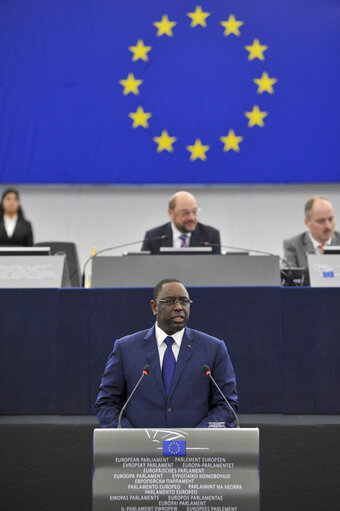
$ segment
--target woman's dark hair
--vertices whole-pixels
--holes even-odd
[[[4,212],[3,205],[3,201],[6,196],[10,193],[11,193],[15,194],[19,202],[19,208],[17,213],[19,218],[24,218],[24,214],[22,209],[20,205],[19,193],[16,189],[12,188],[7,188],[3,193],[1,197],[0,210],[0,220],[3,220]]]

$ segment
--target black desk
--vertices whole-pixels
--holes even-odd
[[[278,288],[220,288],[214,288],[191,288],[190,294],[194,302],[189,323],[193,328],[202,330],[225,340],[236,371],[240,402],[240,413],[293,413],[340,414],[340,316],[339,311],[340,289]],[[104,367],[115,338],[149,327],[155,321],[148,304],[152,296],[151,289],[118,289],[14,289],[0,290],[0,414],[93,414],[93,404]]]

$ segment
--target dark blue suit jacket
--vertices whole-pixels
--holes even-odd
[[[151,427],[170,427],[174,428],[209,427],[209,423],[225,423],[225,427],[232,427],[235,421],[231,412],[218,392],[202,369],[202,365],[208,365],[214,378],[235,410],[238,408],[235,374],[224,342],[201,332],[187,328],[185,330],[170,390],[170,396],[166,396],[163,384],[157,344],[154,327],[117,340],[109,357],[102,380],[96,404],[97,417],[102,427],[113,428],[117,427],[119,413],[142,373],[144,366],[148,364],[152,367],[150,373],[144,377],[126,409],[121,422],[122,427],[142,428]]]

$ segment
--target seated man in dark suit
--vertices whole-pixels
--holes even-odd
[[[159,254],[160,247],[174,247],[178,248],[208,246],[212,246],[212,253],[216,254],[220,254],[220,234],[218,230],[210,226],[198,222],[198,211],[199,211],[195,197],[191,194],[185,191],[180,191],[173,195],[169,202],[168,213],[171,221],[163,225],[154,228],[146,232],[142,247],[142,250],[149,251],[153,254]],[[160,239],[163,235],[164,239]]]
[[[149,364],[148,373],[141,381],[126,408],[121,423],[122,427],[126,428],[227,427],[234,427],[235,418],[233,413],[206,373],[208,369],[235,412],[238,406],[235,375],[227,349],[223,341],[202,332],[186,327],[189,317],[191,301],[188,292],[182,283],[175,279],[164,279],[155,286],[151,309],[156,318],[156,324],[149,329],[132,334],[115,341],[113,350],[109,357],[101,383],[96,404],[97,417],[102,427],[111,428],[117,427],[120,411],[135,387],[145,367]]]
[[[305,223],[309,231],[298,235],[283,242],[284,254],[284,258],[291,267],[307,267],[307,254],[322,254],[324,245],[340,245],[340,233],[335,231],[335,217],[333,207],[331,203],[326,197],[317,196],[309,199],[305,205]]]

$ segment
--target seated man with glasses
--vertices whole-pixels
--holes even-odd
[[[210,226],[198,222],[198,217],[199,209],[195,197],[191,194],[185,191],[179,191],[172,196],[169,202],[168,209],[168,213],[171,221],[163,225],[154,228],[146,232],[142,247],[142,251],[151,251],[152,254],[159,254],[160,247],[167,247],[184,248],[189,247],[212,246],[212,254],[221,254],[221,249],[220,234],[218,230]]]
[[[238,406],[238,400],[234,370],[226,347],[223,341],[204,333],[187,327],[190,311],[191,301],[187,290],[181,282],[175,279],[164,279],[155,286],[151,309],[156,318],[156,324],[149,329],[129,335],[115,341],[113,350],[109,357],[102,379],[96,404],[97,417],[102,427],[116,428],[119,423],[124,428],[156,428],[233,427]],[[229,407],[208,375],[209,371],[229,403]],[[122,408],[131,395],[131,399],[121,415]]]

